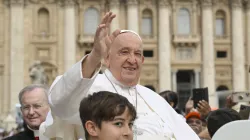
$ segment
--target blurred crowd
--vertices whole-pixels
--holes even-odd
[[[194,108],[194,103],[191,96],[189,99],[186,103],[185,109],[179,109],[178,106],[178,93],[171,91],[166,91],[159,93],[171,106],[179,115],[182,119],[186,121],[186,122],[200,138],[202,140],[211,140],[211,138],[220,127],[227,123],[238,120],[248,120],[249,118],[249,112],[246,108],[242,108],[239,110],[237,110],[231,109],[239,103],[232,102],[232,95],[230,95],[225,99],[226,101],[225,108],[215,108],[210,106],[208,102],[204,100],[200,101],[197,108]],[[7,132],[4,128],[0,128],[0,140],[7,138],[24,131],[28,129],[27,126],[24,121],[23,125],[19,123],[16,128],[12,128],[11,130]]]

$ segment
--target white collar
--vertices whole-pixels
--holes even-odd
[[[34,132],[34,136],[37,137],[39,137],[39,130],[37,130],[31,129],[27,124],[27,128]]]
[[[104,72],[109,80],[113,83],[122,87],[123,88],[135,88],[136,86],[137,85],[133,86],[127,86],[119,82],[113,75],[109,69],[106,69]]]

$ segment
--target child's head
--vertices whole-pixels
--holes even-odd
[[[127,98],[115,93],[110,92],[106,91],[100,91],[83,99],[80,104],[79,113],[80,111],[80,116],[85,132],[85,136],[87,140],[94,138],[100,140],[120,140],[124,139],[133,140],[133,135],[132,128],[133,122],[136,118],[136,111],[132,104],[127,100]]]

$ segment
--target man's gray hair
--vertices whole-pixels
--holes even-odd
[[[19,102],[22,106],[22,102],[21,102],[23,94],[27,92],[29,92],[33,90],[38,88],[43,89],[47,102],[48,100],[48,90],[49,90],[47,86],[40,84],[31,84],[33,85],[29,85],[23,88],[19,93]]]

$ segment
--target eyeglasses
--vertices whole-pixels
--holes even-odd
[[[30,111],[31,108],[35,110],[37,110],[45,106],[47,104],[33,104],[31,105],[25,105],[21,106],[21,109],[24,111]]]

